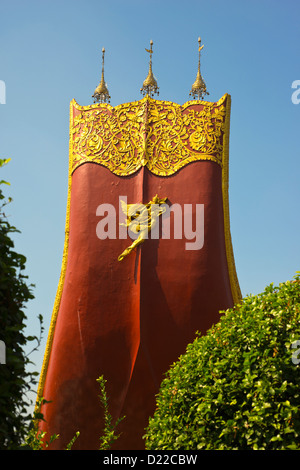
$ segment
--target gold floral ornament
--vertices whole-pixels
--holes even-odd
[[[226,94],[218,102],[190,101],[181,106],[172,102],[158,101],[146,95],[142,100],[113,107],[106,103],[101,103],[88,106],[79,106],[74,99],[71,103],[72,109],[71,129],[71,162],[72,172],[82,164],[87,162],[101,164],[118,176],[128,176],[139,170],[142,166],[146,166],[152,173],[161,176],[170,176],[189,163],[204,160],[210,160],[222,166],[223,153],[224,149],[223,143],[226,117],[230,112],[230,96]]]
[[[156,194],[149,203],[145,205],[141,204],[131,204],[127,205],[124,201],[121,201],[122,212],[127,216],[126,223],[122,223],[119,225],[129,227],[132,232],[136,234],[139,234],[137,239],[127,248],[122,253],[118,258],[118,261],[122,261],[127,256],[138,246],[144,242],[148,237],[148,233],[157,225],[157,221],[160,215],[161,215],[166,211],[166,207],[161,205],[166,202],[167,198],[160,198]]]

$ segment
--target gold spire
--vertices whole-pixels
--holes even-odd
[[[199,54],[198,65],[198,70],[196,79],[193,85],[189,95],[198,100],[203,99],[204,95],[209,95],[209,94],[206,89],[206,85],[201,75],[200,68],[200,55],[202,48],[203,50],[204,45],[201,46],[201,39],[199,36],[198,40],[199,46],[198,50]]]
[[[157,86],[157,82],[155,78],[154,77],[152,70],[152,57],[153,49],[152,51],[153,42],[151,39],[150,44],[150,50],[148,49],[144,49],[150,54],[149,69],[148,75],[146,78],[143,83],[143,85],[141,89],[140,90],[143,95],[143,96],[147,94],[153,97],[155,93],[159,96],[159,87]]]
[[[102,103],[106,102],[110,103],[110,96],[106,84],[104,80],[104,59],[105,49],[103,46],[102,51],[102,73],[101,80],[93,95],[92,94],[92,98],[94,98],[94,103],[98,102]]]

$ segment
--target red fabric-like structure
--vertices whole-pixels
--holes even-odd
[[[223,166],[209,159],[189,163],[170,176],[156,176],[145,165],[129,176],[118,176],[102,165],[86,162],[77,167],[70,175],[70,196],[68,208],[68,241],[65,253],[67,257],[63,279],[60,284],[59,300],[49,336],[39,394],[51,402],[41,408],[45,418],[39,429],[47,431],[48,438],[55,433],[61,435],[49,449],[64,449],[76,432],[80,430],[80,436],[74,445],[75,449],[98,449],[103,425],[103,411],[100,405],[97,378],[102,374],[107,381],[110,413],[114,419],[126,415],[116,431],[122,433],[112,449],[144,449],[142,437],[149,418],[155,410],[155,397],[165,372],[193,340],[197,330],[203,333],[221,318],[219,311],[232,307],[236,300],[233,288],[231,259],[228,253],[228,229],[225,216],[226,177]],[[96,214],[98,205],[106,203],[116,208],[117,220],[117,235],[121,196],[126,196],[128,204],[140,202],[147,204],[155,194],[168,198],[168,204],[191,205],[194,224],[196,204],[204,204],[204,244],[200,250],[186,250],[186,238],[174,239],[174,213],[170,213],[171,238],[147,239],[122,261],[117,258],[131,242],[129,237],[100,240],[95,230],[100,218]],[[160,220],[161,233],[164,229],[164,221]]]

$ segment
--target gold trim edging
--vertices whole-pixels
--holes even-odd
[[[147,96],[141,100],[112,107],[107,104],[80,106],[72,99],[75,111],[71,131],[73,135],[72,172],[85,163],[94,163],[102,165],[118,176],[128,176],[136,172],[143,166],[147,166],[150,172],[158,176],[170,176],[189,163],[204,160],[210,160],[222,166],[223,140],[226,116],[225,104],[227,93],[217,102],[209,102],[192,100],[181,106],[173,102],[155,100]]]
[[[52,314],[49,329],[45,351],[40,376],[37,393],[36,412],[38,406],[39,400],[43,397],[43,393],[46,377],[50,356],[54,336],[54,332],[59,310],[64,284],[67,265],[69,241],[70,217],[71,185],[72,187],[72,173],[71,160],[69,157],[68,182],[67,207],[66,208],[65,235],[61,271],[57,290]],[[69,142],[69,155],[72,155],[72,143],[73,141],[71,132],[70,131]],[[73,107],[71,102],[70,109],[70,125],[69,129],[71,130],[71,126],[73,121]]]
[[[230,125],[231,103],[231,96],[227,94],[226,110],[225,127],[223,147],[223,157],[222,180],[223,209],[224,217],[224,226],[225,246],[227,259],[227,263],[232,294],[234,305],[240,302],[242,298],[241,292],[237,276],[235,263],[232,242],[230,226],[229,197],[229,147]]]

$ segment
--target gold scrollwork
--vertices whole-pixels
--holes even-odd
[[[134,173],[142,166],[147,166],[152,173],[161,176],[169,176],[190,162],[201,160],[211,160],[222,166],[223,143],[226,109],[225,103],[227,94],[217,102],[213,103],[202,101],[189,101],[183,106],[170,102],[154,100],[148,96],[139,101],[128,103],[113,107],[108,104],[99,104],[87,106],[79,106],[73,99],[74,113],[73,122],[70,130],[73,141],[72,150],[72,171],[85,162],[92,162],[100,164],[119,176],[126,176]]]

